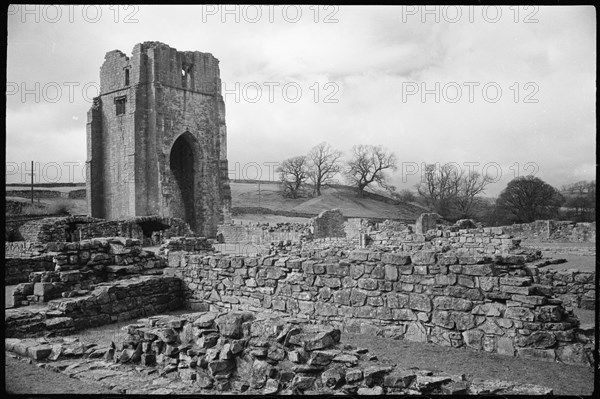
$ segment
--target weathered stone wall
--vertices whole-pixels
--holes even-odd
[[[166,240],[161,246],[159,250],[159,254],[167,256],[172,251],[201,252],[210,252],[214,251],[214,246],[215,240],[202,237],[173,237]]]
[[[48,252],[45,256],[30,259],[22,258],[11,261],[10,267],[5,270],[5,279],[13,284],[29,282],[33,284],[32,288],[14,292],[14,306],[26,305],[32,302],[44,302],[62,295],[66,292],[88,289],[90,285],[102,281],[107,281],[132,275],[149,274],[162,274],[162,269],[166,264],[164,260],[152,252],[142,250],[139,240],[119,237],[101,238],[68,243],[64,242],[47,243],[46,247]]]
[[[27,241],[43,243],[54,242],[70,242],[93,238],[110,237],[123,237],[139,239],[146,245],[159,245],[163,239],[175,236],[191,235],[192,231],[187,223],[180,219],[155,216],[144,216],[121,220],[107,221],[100,219],[83,216],[69,216],[67,217],[52,217],[28,221],[18,228],[21,236]]]
[[[19,228],[26,223],[29,222],[46,218],[53,216],[48,214],[42,215],[11,215],[7,214],[5,220],[5,241],[22,241],[23,239],[19,231]]]
[[[47,248],[46,244],[38,243],[40,242],[18,241],[14,241],[12,242],[5,242],[5,257],[16,256],[22,257],[26,257],[37,256],[45,252]]]
[[[158,42],[146,42],[135,45],[130,58],[118,50],[108,52],[100,71],[100,92],[88,114],[87,136],[89,173],[86,187],[89,213],[93,216],[113,220],[135,216],[156,215],[184,219],[196,233],[209,237],[215,236],[217,225],[222,222],[231,204],[227,165],[225,107],[221,92],[219,61],[209,53],[194,51],[180,51]]]
[[[434,213],[424,213],[419,216],[415,223],[416,230],[415,228],[415,233],[419,235],[425,235],[429,230],[436,229],[436,221],[441,217]]]
[[[534,222],[521,224],[516,224],[509,226],[503,226],[504,230],[508,233],[520,238],[544,241],[567,242],[596,242],[596,226],[595,222],[589,223],[577,223],[565,221],[543,220],[539,220]]]
[[[339,209],[334,209],[330,210],[324,211],[312,220],[313,228],[313,234],[315,238],[332,237],[345,237],[346,233],[344,229],[344,224],[347,219]]]
[[[304,238],[311,237],[310,228],[308,224],[294,223],[278,223],[274,224],[264,223],[249,223],[241,224],[222,224],[218,226],[217,235],[222,237],[223,241],[227,243],[241,243],[268,244],[272,242],[287,241],[299,242]]]
[[[133,238],[141,240],[143,245],[160,245],[164,239],[172,237],[188,235],[193,234],[188,224],[181,219],[173,218],[167,218],[156,216],[142,216],[124,220],[104,221],[96,223],[92,223],[78,227],[77,234],[83,239],[106,237],[124,237]]]
[[[361,244],[361,237],[365,237],[366,240],[365,234],[375,225],[369,219],[359,218],[348,218],[344,225],[345,236],[348,240],[350,242],[357,244]],[[364,241],[364,245],[368,244]]]
[[[412,227],[414,226],[399,222],[386,221],[371,228],[368,233],[368,243],[373,246],[377,247],[382,246],[391,246],[396,245],[399,243],[414,241],[424,241],[424,236],[415,234]]]
[[[51,217],[29,221],[19,227],[19,232],[25,241],[38,242],[44,243],[51,242],[62,242],[78,240],[79,236],[77,229],[80,225],[101,222],[103,220],[84,216],[68,216],[66,217]]]
[[[27,282],[31,273],[36,272],[50,271],[55,269],[52,255],[41,255],[43,256],[31,257],[18,257],[14,258],[6,256],[4,264],[5,273],[4,284],[7,285],[12,285]]]
[[[49,332],[62,333],[71,333],[78,330],[165,312],[178,309],[183,305],[180,279],[158,276],[144,276],[97,285],[94,290],[85,296],[73,298],[65,298],[49,301],[47,311],[37,312],[23,311],[18,309],[5,311],[5,337],[18,337],[36,335],[43,335]]]
[[[553,294],[560,298],[566,306],[594,310],[596,305],[595,302],[595,292],[596,286],[595,282],[596,272],[584,272],[573,269],[561,271],[540,269],[538,274],[535,278],[535,282],[546,285],[551,287]]]
[[[294,217],[311,218],[315,216],[315,214],[311,213],[292,211],[271,209],[262,207],[231,207],[231,215],[235,216],[245,214],[266,214],[282,216]]]
[[[467,230],[462,232],[441,232],[442,236],[423,242],[403,242],[394,253],[375,249],[352,251],[345,257],[339,257],[340,252],[318,252],[313,258],[274,255],[265,257],[211,256],[170,253],[169,266],[164,272],[182,278],[187,302],[195,310],[235,309],[254,310],[269,309],[341,325],[348,331],[376,332],[417,341],[427,341],[450,346],[465,346],[494,353],[570,363],[589,363],[583,341],[578,343],[575,332],[578,322],[572,313],[566,312],[560,300],[553,297],[551,287],[534,283],[538,270],[530,263],[540,258],[542,254],[523,251],[518,246],[519,242],[504,234],[500,228]]]

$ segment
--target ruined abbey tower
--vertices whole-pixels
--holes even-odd
[[[196,233],[209,237],[216,235],[216,227],[229,211],[231,199],[228,177],[226,138],[225,109],[222,96],[218,60],[209,53],[194,51],[180,51],[158,42],[146,42],[135,45],[131,58],[118,50],[108,52],[100,69],[100,92],[88,114],[87,129],[87,186],[88,212],[91,216],[111,220],[150,215],[181,218],[188,222]]]

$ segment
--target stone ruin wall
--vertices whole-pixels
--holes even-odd
[[[363,218],[346,218],[339,210],[335,209],[330,211],[325,211],[315,217],[308,223],[283,223],[269,224],[253,223],[239,224],[231,223],[219,225],[218,234],[225,243],[237,243],[268,244],[283,241],[289,241],[296,243],[313,240],[331,242],[343,242],[349,245],[353,244],[360,245],[360,235],[366,233],[369,228],[374,226],[374,222]]]
[[[515,224],[508,226],[503,226],[506,232],[520,238],[543,241],[564,242],[596,242],[596,226],[595,222],[589,223],[577,223],[565,221],[543,220],[539,220],[534,222],[521,224]]]
[[[155,225],[155,229],[162,228],[162,230],[157,230],[161,238],[167,238],[193,234],[188,225],[182,219],[154,216],[148,216],[136,217],[124,220],[107,221],[102,219],[92,218],[85,216],[69,216],[67,217],[57,217],[45,218],[28,222],[19,227],[19,232],[25,241],[35,243],[66,242],[76,241],[93,238],[112,237],[124,237],[145,240],[150,239],[144,234],[143,227],[146,223]]]
[[[78,239],[80,236],[71,237],[72,230],[71,226],[75,226],[84,224],[95,223],[103,221],[102,219],[93,218],[85,216],[70,216],[66,217],[50,217],[26,222],[17,229],[24,241],[34,242],[39,243],[72,241],[72,237]]]
[[[493,353],[569,363],[589,363],[589,345],[577,333],[578,320],[566,310],[561,301],[553,297],[551,287],[540,284],[538,268],[531,263],[540,258],[540,254],[519,250],[518,241],[496,230],[473,229],[464,233],[452,232],[425,242],[404,242],[396,253],[377,250],[340,251],[336,254],[326,253],[324,257],[285,256],[279,255],[265,257],[211,256],[171,252],[165,274],[182,278],[187,304],[196,311],[237,309],[256,311],[267,309],[340,325],[345,331],[371,333],[450,346],[464,346]]]
[[[13,291],[13,305],[17,306],[34,302],[44,302],[61,296],[68,292],[75,293],[81,290],[86,290],[96,283],[112,280],[132,275],[147,274],[161,274],[160,269],[165,266],[165,261],[151,252],[142,250],[139,240],[119,237],[85,240],[69,243],[50,243],[47,247],[48,251],[45,255],[28,261],[32,262],[40,260],[44,261],[42,270],[30,270],[27,258],[18,259],[22,262],[8,262],[5,271],[5,281],[22,283]],[[21,280],[25,273],[25,281]]]
[[[578,329],[578,322],[554,294],[565,294],[565,305],[584,304],[594,307],[595,275],[571,271],[566,273],[540,270],[537,265],[542,253],[519,248],[520,240],[512,238],[503,228],[451,229],[430,231],[426,237],[412,233],[412,227],[396,222],[385,222],[378,231],[358,219],[351,224],[355,232],[371,229],[372,246],[360,250],[346,237],[314,239],[309,245],[293,247],[288,254],[254,257],[195,254],[189,252],[212,250],[211,241],[203,238],[181,237],[167,241],[160,252],[168,258],[168,264],[151,262],[157,269],[149,272],[164,275],[156,278],[179,278],[183,283],[180,296],[191,310],[268,310],[335,324],[350,332],[369,333],[452,346],[464,346],[495,353],[571,363],[589,363],[590,344]],[[53,298],[50,294],[58,285],[60,294],[86,288],[82,270],[99,269],[121,279],[144,273],[143,261],[135,249],[139,241],[116,238],[77,243],[53,243],[49,249],[56,251],[51,261],[61,270],[32,273],[29,277],[33,280],[17,290],[17,295],[32,295],[43,301]],[[86,304],[91,292],[76,293],[74,298],[69,294],[58,300],[79,303],[75,309],[86,308],[84,319],[98,317],[97,309]],[[44,324],[38,316],[15,322],[29,326]],[[57,322],[48,329],[71,324],[67,321]],[[125,321],[129,310],[122,310],[120,318]],[[49,318],[68,317],[58,313]],[[92,323],[108,319],[104,315]],[[101,280],[95,279],[87,288]],[[569,295],[576,298],[568,303]]]
[[[269,244],[273,242],[286,241],[299,242],[305,237],[310,235],[309,225],[300,223],[279,223],[272,225],[268,223],[263,224],[259,223],[253,223],[239,224],[231,223],[229,224],[223,224],[218,226],[217,235],[222,237],[223,242],[228,243],[241,243],[264,244]]]
[[[183,305],[181,287],[181,280],[162,276],[142,276],[116,282],[96,285],[93,291],[84,296],[72,298],[63,298],[52,300],[48,303],[48,311],[40,312],[18,311],[7,309],[5,313],[5,337],[18,337],[44,335],[50,332],[57,334],[71,334],[79,330],[161,313],[178,309]]]
[[[345,237],[346,233],[344,229],[344,224],[347,218],[343,216],[342,212],[337,209],[321,212],[317,217],[312,220],[313,224],[313,234],[314,238],[335,237]]]
[[[52,243],[52,249],[56,251],[48,254],[51,270],[29,272],[28,281],[20,284],[14,290],[12,300],[15,306],[37,302],[48,302],[48,311],[31,312],[18,309],[7,309],[5,313],[8,336],[28,336],[50,332],[61,333],[71,333],[76,330],[173,310],[182,306],[183,298],[180,279],[163,276],[162,269],[166,266],[164,258],[142,250],[138,240],[119,237],[82,240],[76,243]],[[213,251],[213,241],[200,237],[175,237],[166,240],[160,250],[164,254],[173,251]]]

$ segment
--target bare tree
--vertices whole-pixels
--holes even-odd
[[[313,184],[314,188],[313,194],[320,196],[321,194],[321,187],[332,182],[334,176],[340,172],[340,159],[342,155],[342,151],[336,150],[326,142],[322,142],[310,150],[308,154],[309,170],[309,178]]]
[[[457,196],[459,183],[458,182],[459,171],[450,164],[446,164],[442,166],[438,167],[434,164],[427,164],[422,172],[421,182],[416,185],[417,192],[425,201],[426,205],[434,209],[434,211],[446,219],[450,214],[452,200]]]
[[[283,195],[287,197],[298,198],[298,194],[301,187],[308,177],[307,161],[307,157],[303,156],[297,156],[284,160],[281,165],[275,170],[280,173],[280,179],[283,185]]]
[[[485,191],[486,186],[491,182],[489,177],[483,176],[476,172],[466,172],[457,165],[449,163],[440,166],[433,164],[426,165],[422,175],[421,182],[416,185],[417,191],[424,200],[427,205],[432,208],[443,217],[448,219],[473,218],[478,195]]]
[[[397,161],[395,155],[386,151],[382,146],[362,145],[352,147],[352,158],[347,163],[347,167],[346,176],[349,182],[357,187],[362,196],[365,188],[372,183],[376,183],[387,190],[389,186],[388,178],[385,173],[386,169],[397,170]]]
[[[492,179],[488,176],[484,176],[476,172],[462,172],[460,178],[458,194],[454,202],[456,210],[456,216],[459,218],[473,218],[475,209],[478,204],[478,198],[477,196],[485,191],[487,185],[491,183]]]

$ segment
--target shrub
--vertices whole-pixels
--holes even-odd
[[[70,212],[74,205],[71,201],[63,199],[60,199],[48,205],[47,210],[48,213],[53,214],[59,215],[62,214],[70,214]]]

